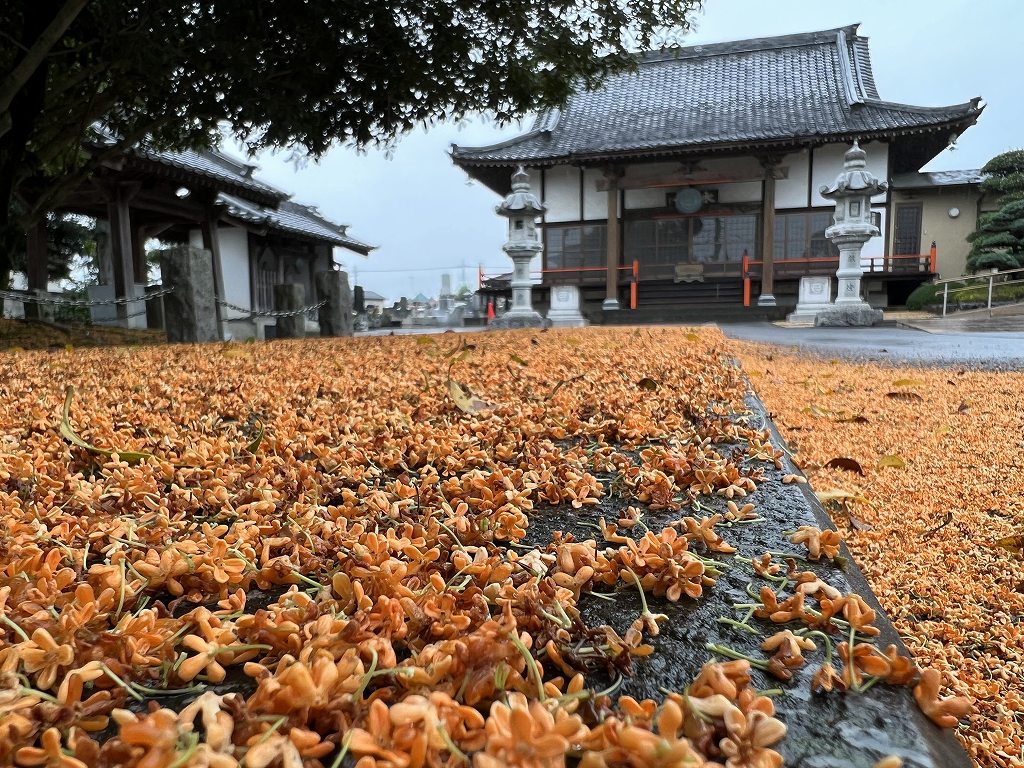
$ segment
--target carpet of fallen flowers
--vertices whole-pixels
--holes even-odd
[[[979,766],[1024,766],[1024,462],[1024,373],[956,369],[895,368],[886,365],[814,359],[755,345],[733,345],[754,386],[821,496],[835,498],[835,515],[850,548],[891,620],[920,664],[943,671],[958,693],[974,698],[977,707],[959,734]]]
[[[801,674],[817,697],[835,697],[905,686],[931,721],[951,729],[982,699],[981,717],[1006,723],[1016,707],[995,643],[1010,643],[1016,630],[1003,577],[1011,567],[960,531],[960,517],[926,544],[918,511],[908,508],[900,531],[880,521],[854,538],[885,598],[925,665],[877,642],[876,614],[861,594],[840,591],[817,576],[815,565],[839,560],[840,534],[808,524],[787,532],[790,552],[735,551],[729,533],[764,522],[752,496],[766,469],[782,466],[782,454],[745,414],[746,383],[716,330],[600,330],[497,334],[13,353],[0,356],[0,764],[20,766],[182,768],[365,766],[715,766],[767,768],[781,765],[787,729],[764,676],[783,684]],[[615,691],[649,659],[668,617],[650,608],[704,600],[725,570],[744,572],[748,592],[723,624],[738,637],[755,636],[752,654],[721,644],[699,649],[706,661],[687,685],[641,700]],[[616,497],[612,518],[596,517],[589,538],[553,529],[543,542],[526,543],[533,516],[570,520]],[[584,621],[583,600],[627,603],[626,594],[641,605],[620,630]],[[972,648],[974,668],[992,670],[951,692],[942,647]],[[983,458],[960,454],[979,465],[975,498],[999,506],[991,491],[1017,479],[982,487]],[[953,619],[962,602],[988,590],[988,601],[971,620]],[[931,494],[908,449],[902,484]],[[899,586],[894,557],[912,571]],[[876,763],[881,768],[902,765],[894,755]],[[902,506],[874,508],[897,519]]]

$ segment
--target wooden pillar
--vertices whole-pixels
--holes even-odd
[[[774,296],[774,235],[775,213],[775,187],[777,160],[773,158],[762,159],[762,165],[765,171],[763,186],[761,230],[761,254],[762,270],[760,295],[758,299],[758,306],[776,307],[776,300]]]
[[[46,291],[48,283],[48,241],[46,221],[45,217],[27,230],[26,256],[27,260],[27,277],[29,290],[37,290]]]
[[[133,267],[134,273],[138,282],[144,283],[148,282],[148,266],[146,261],[145,242],[148,237],[147,228],[138,222],[138,215],[132,215],[132,251]]]
[[[223,339],[223,329],[222,325],[224,312],[218,300],[225,298],[224,286],[219,239],[219,232],[216,213],[211,211],[202,223],[203,247],[211,253],[213,269],[215,300],[215,309],[218,331]]]
[[[621,261],[620,246],[621,242],[619,212],[619,180],[623,174],[622,168],[611,167],[605,170],[605,176],[608,180],[607,203],[607,253],[606,276],[606,297],[602,305],[602,310],[617,310],[621,308],[618,297],[618,271]]]
[[[114,281],[114,297],[133,296],[136,277],[134,267],[133,241],[129,202],[134,195],[125,185],[118,184],[113,186],[108,197],[107,207],[110,230],[110,241]],[[117,304],[116,309],[119,324],[128,325],[129,304]]]

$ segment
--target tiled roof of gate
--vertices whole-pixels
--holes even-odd
[[[848,139],[912,133],[949,127],[965,129],[983,109],[979,99],[947,107],[920,107],[882,101],[875,85],[866,38],[857,35],[857,25],[824,31],[689,47],[642,55],[635,71],[612,75],[597,90],[574,93],[563,108],[541,113],[527,134],[487,147],[452,147],[453,161],[462,166],[529,164],[549,165],[594,157],[663,154],[726,145],[774,144],[800,138]]]
[[[135,149],[134,153],[141,157],[222,183],[277,200],[285,200],[290,196],[286,193],[251,176],[256,169],[255,165],[236,160],[216,151],[187,149],[180,151],[156,150],[142,146]]]
[[[917,172],[894,174],[891,180],[891,187],[897,189],[911,189],[963,185],[977,185],[986,177],[980,169],[958,170],[927,172]]]
[[[245,222],[343,247],[365,255],[376,248],[347,235],[347,226],[335,224],[324,218],[316,208],[289,201],[281,201],[277,208],[262,206],[241,198],[220,192],[217,197],[217,203],[223,206],[228,215]]]

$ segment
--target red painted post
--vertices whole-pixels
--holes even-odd
[[[632,263],[632,275],[630,301],[631,303],[630,308],[633,310],[637,309],[638,301],[638,286],[639,264],[638,260],[634,259]]]
[[[935,241],[932,241],[930,249],[929,258],[929,267],[932,274],[937,273],[937,246]]]

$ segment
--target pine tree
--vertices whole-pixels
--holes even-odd
[[[995,268],[1000,270],[1024,268],[1024,150],[1013,150],[992,158],[982,169],[987,176],[980,185],[982,192],[999,196],[1000,209],[980,215],[977,229],[966,238],[972,247],[967,259],[967,268],[972,271]]]

